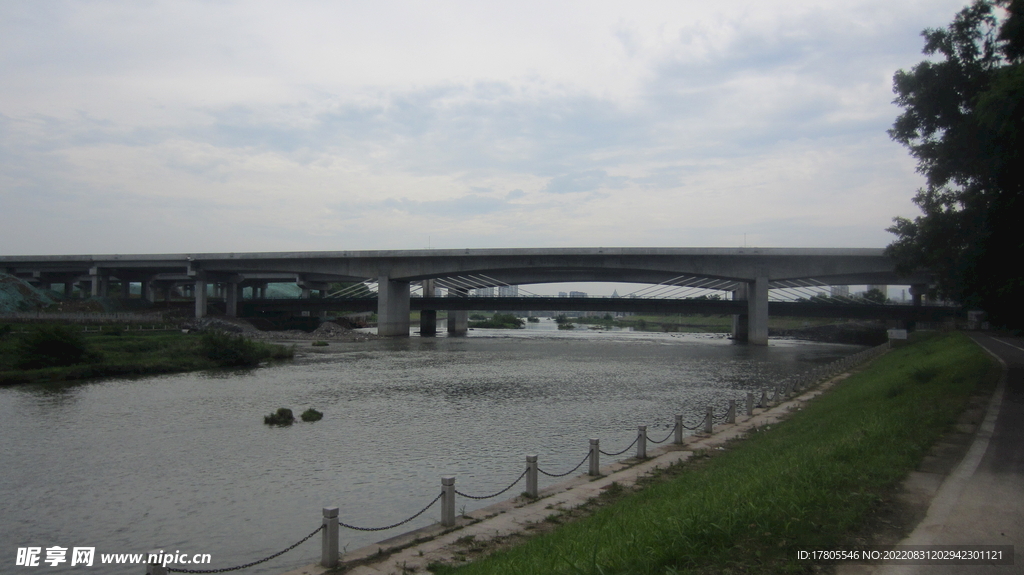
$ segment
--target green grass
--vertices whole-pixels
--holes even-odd
[[[212,337],[196,334],[186,334],[176,331],[143,332],[125,331],[117,335],[111,330],[99,333],[92,331],[81,336],[88,354],[83,360],[64,366],[52,364],[45,367],[30,369],[19,368],[24,354],[24,340],[54,327],[46,324],[18,325],[18,331],[27,330],[29,334],[9,333],[0,337],[0,385],[36,382],[61,381],[114,376],[129,376],[202,370],[230,366],[250,366],[266,360],[291,358],[294,350],[283,346],[249,341],[238,341],[238,337]]]
[[[722,453],[669,469],[670,478],[630,494],[578,521],[571,522],[512,549],[456,569],[442,568],[440,574],[649,574],[696,573],[811,573],[812,565],[795,561],[796,549],[834,548],[861,526],[875,505],[919,462],[927,450],[955,421],[976,385],[993,386],[999,368],[964,335],[954,334],[927,338],[886,355],[770,430],[755,432]]]

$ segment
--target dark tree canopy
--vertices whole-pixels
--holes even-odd
[[[889,131],[890,137],[906,146],[918,162],[918,171],[926,177],[926,184],[913,199],[923,213],[912,220],[898,216],[889,230],[898,237],[887,249],[904,271],[925,267],[938,273],[940,293],[966,305],[983,309],[997,322],[1016,327],[1024,327],[1024,304],[1018,301],[1024,289],[1024,235],[1020,229],[1024,224],[1024,158],[1021,148],[1024,123],[1024,0],[978,0],[962,10],[946,28],[924,30],[924,53],[932,57],[908,71],[900,70],[894,75],[895,102],[904,109]]]

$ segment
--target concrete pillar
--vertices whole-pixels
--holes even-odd
[[[682,415],[676,415],[675,418],[674,439],[673,443],[678,444],[683,444],[683,426]]]
[[[595,438],[590,438],[589,441],[590,449],[588,474],[591,476],[600,476],[600,458],[599,439]]]
[[[538,497],[538,455],[527,455],[526,458],[527,467],[526,482],[526,492],[529,497],[534,498]]]
[[[437,331],[437,310],[421,310],[420,315],[420,336],[435,336]],[[431,279],[422,280],[422,296],[425,298],[430,297],[434,297],[435,293],[435,280]]]
[[[726,423],[735,424],[736,420],[736,400],[729,400],[729,407],[728,409]]]
[[[107,297],[109,288],[109,277],[104,270],[97,268],[90,268],[91,284],[91,295],[94,297]]]
[[[383,275],[378,279],[378,335],[385,336],[408,336],[410,327],[410,284],[406,281],[394,281]]]
[[[754,395],[752,392],[748,392],[746,396],[746,414],[748,417],[753,416],[754,402]]]
[[[446,527],[451,527],[455,525],[455,476],[442,476],[442,496],[441,500],[442,514],[442,525]]]
[[[756,345],[768,345],[768,277],[761,275],[749,284],[748,310],[749,322],[748,343]]]
[[[238,302],[240,298],[240,294],[241,288],[237,282],[228,282],[226,285],[227,291],[226,289],[225,301],[226,313],[228,317],[237,317],[237,312]]]
[[[448,310],[447,330],[450,335],[465,335],[468,331],[468,310]],[[461,288],[450,288],[448,291],[448,297],[468,297],[468,290]]]
[[[704,432],[710,435],[713,431],[713,409],[710,405],[706,409],[706,416],[704,422]]]
[[[207,312],[207,282],[205,278],[196,278],[194,287],[195,307],[195,318],[199,319],[205,316]]]
[[[737,342],[744,342],[748,341],[749,327],[748,314],[737,314],[732,316],[732,339]],[[735,301],[746,301],[748,298],[748,288],[746,283],[738,283],[736,288],[732,293],[732,299]]]
[[[63,293],[65,298],[71,298],[73,294],[74,283],[70,281],[66,281],[63,285]]]
[[[335,507],[325,508],[322,509],[323,524],[322,535],[322,547],[321,566],[328,568],[333,568],[337,566],[339,561],[339,522],[338,518],[339,508]],[[237,284],[229,284],[229,288],[233,287]]]
[[[156,298],[155,299],[155,294],[152,281],[141,281],[140,284],[140,297],[144,300],[150,302],[154,302]]]
[[[162,565],[160,559],[164,554],[164,550],[156,549],[157,550],[152,550],[148,553],[147,562],[146,575],[168,575],[168,570],[166,566]],[[153,562],[148,562],[152,560]]]
[[[120,280],[120,296],[122,299],[126,299],[130,298],[131,290],[130,291],[131,282],[124,280]]]
[[[647,426],[638,426],[637,455],[636,454],[637,459],[647,459],[647,454],[646,450]]]

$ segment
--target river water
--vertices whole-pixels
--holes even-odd
[[[603,451],[619,451],[634,441],[637,425],[648,425],[653,440],[669,435],[676,412],[694,426],[709,404],[721,411],[730,399],[741,399],[784,377],[859,351],[862,347],[773,339],[767,348],[734,344],[722,334],[665,334],[584,330],[558,331],[547,321],[528,330],[474,330],[469,336],[375,340],[313,348],[301,341],[295,361],[252,370],[209,372],[67,384],[0,388],[0,572],[21,572],[14,565],[20,547],[55,547],[68,548],[66,563],[24,572],[142,574],[145,567],[99,565],[103,553],[142,553],[151,549],[212,554],[212,564],[179,568],[221,568],[247,563],[284,549],[318,527],[323,506],[339,506],[344,522],[369,527],[391,524],[417,512],[440,492],[440,476],[456,475],[456,488],[468,494],[490,494],[507,486],[524,470],[526,454],[538,454],[541,469],[554,473],[568,471],[586,456],[589,437],[600,437]],[[276,573],[320,559],[318,535],[287,554],[241,572]],[[351,549],[440,520],[439,504],[399,529],[374,534],[342,530],[342,546]],[[325,413],[323,421],[284,428],[266,427],[261,418],[279,407],[289,407],[297,414],[311,406]],[[94,567],[69,566],[73,547],[96,547]],[[460,499],[456,508],[468,511],[496,502]],[[526,485],[517,485],[507,495],[519,494]],[[542,476],[541,487],[556,481]]]

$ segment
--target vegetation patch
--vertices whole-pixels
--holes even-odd
[[[323,417],[323,413],[313,408],[309,408],[301,414],[301,419],[305,422],[313,422],[321,420]]]
[[[296,421],[292,411],[290,409],[281,407],[275,412],[268,415],[264,416],[264,423],[268,425],[277,426],[290,426]]]
[[[881,357],[781,423],[749,434],[745,440],[665,471],[663,476],[640,491],[610,487],[600,499],[614,499],[578,521],[562,513],[547,520],[562,523],[553,531],[460,568],[438,566],[437,573],[566,573],[797,573],[814,571],[813,565],[796,561],[796,549],[840,548],[885,505],[884,500],[940,436],[952,426],[979,382],[988,391],[998,378],[999,367],[962,334],[928,337]],[[920,377],[923,369],[932,377]]]
[[[179,331],[124,331],[114,338],[95,326],[26,323],[17,325],[17,331],[3,330],[7,335],[0,334],[0,385],[35,382],[62,381],[115,376],[131,376],[213,369],[221,367],[250,367],[266,360],[292,358],[293,348],[259,342],[240,342],[241,336],[183,334]],[[225,340],[226,350],[217,346]]]
[[[488,320],[470,322],[470,327],[477,328],[508,329],[522,329],[525,325],[524,320],[517,317],[514,314],[496,313]]]

